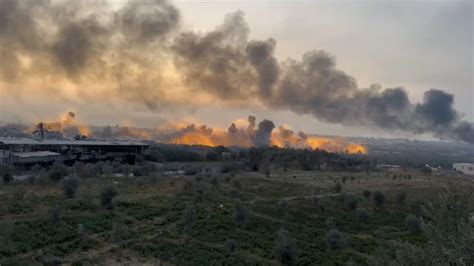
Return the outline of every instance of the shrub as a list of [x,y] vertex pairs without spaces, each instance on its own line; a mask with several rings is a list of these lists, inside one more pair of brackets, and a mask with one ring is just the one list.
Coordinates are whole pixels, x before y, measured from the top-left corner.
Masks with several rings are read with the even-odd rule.
[[86,231],[83,224],[78,224],[77,229],[76,227],[76,232],[79,237],[82,237],[86,235]]
[[350,194],[346,196],[346,203],[349,208],[350,209],[354,210],[357,209],[358,205],[358,201],[357,197],[351,194]]
[[218,177],[216,176],[212,176],[211,180],[211,184],[216,187],[218,186]]
[[184,175],[189,176],[198,174],[196,173],[198,172],[196,167],[186,167],[184,170]]
[[55,161],[49,170],[48,173],[49,178],[54,181],[59,181],[67,175],[67,169],[65,165],[61,162],[59,161]]
[[364,210],[360,210],[358,213],[358,217],[359,221],[364,222],[362,223],[367,223],[369,218],[369,216],[368,212]]
[[239,227],[246,223],[246,222],[248,218],[248,212],[239,202],[235,204],[234,209],[234,220]]
[[338,182],[338,183],[335,184],[334,188],[334,192],[336,193],[340,193],[342,190],[342,184]]
[[220,169],[220,173],[225,174],[232,172],[238,171],[240,167],[239,164],[235,163],[226,163],[222,165]]
[[406,196],[407,198],[407,193],[404,191],[400,192],[397,195],[396,199],[398,204],[400,205],[404,205],[405,204]]
[[385,196],[382,191],[378,191],[374,192],[373,198],[375,203],[377,207],[383,207],[383,206],[385,202]]
[[236,242],[234,240],[228,239],[227,241],[226,239],[225,245],[227,248],[229,252],[234,252],[236,249]]
[[67,178],[63,180],[62,187],[64,196],[67,198],[73,198],[76,196],[79,186],[79,180],[77,177],[71,176],[73,177],[67,177]]
[[363,193],[364,198],[369,199],[371,197],[372,193],[372,192],[368,190],[364,190]]
[[5,183],[9,183],[13,180],[13,176],[12,176],[11,172],[6,172],[8,173],[4,173],[2,179],[3,177],[3,182]]
[[185,209],[184,216],[184,231],[188,236],[191,235],[192,229],[193,225],[194,227],[196,212],[195,208],[191,205],[190,205]]
[[343,184],[345,184],[347,180],[347,176],[343,176],[341,180]]
[[343,234],[336,229],[333,229],[329,231],[326,236],[326,243],[329,248],[333,250],[339,250],[345,247],[347,243],[347,242]]
[[1,176],[4,183],[10,183],[13,179],[13,177],[11,167],[10,167],[6,165],[0,165],[0,176]]
[[238,180],[234,180],[233,185],[236,189],[240,190],[242,187],[241,182]]
[[129,237],[130,233],[129,227],[124,224],[118,222],[114,222],[113,224],[111,237],[113,242],[120,242],[127,239]]
[[114,207],[113,199],[118,195],[118,193],[115,187],[111,186],[106,186],[108,187],[103,188],[100,195],[101,201],[101,205],[107,209],[113,209]]
[[414,234],[418,233],[422,231],[422,222],[420,218],[414,215],[411,215],[411,214],[407,216],[405,220],[405,223],[410,233]]
[[275,252],[277,258],[281,265],[296,265],[297,258],[297,254],[296,247],[294,243],[288,236],[288,232],[285,230],[280,230],[278,234],[278,235]]
[[52,209],[51,208],[51,213],[52,221],[55,223],[59,223],[59,222],[61,219],[61,215],[62,211],[59,205],[54,205]]

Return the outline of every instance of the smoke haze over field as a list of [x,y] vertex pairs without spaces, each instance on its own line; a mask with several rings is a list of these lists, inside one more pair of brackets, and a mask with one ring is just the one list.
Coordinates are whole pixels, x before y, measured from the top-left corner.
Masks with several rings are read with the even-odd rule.
[[[271,38],[260,40],[249,39],[250,29],[243,12],[239,11],[225,15],[223,23],[212,31],[204,32],[190,31],[182,27],[180,11],[171,2],[164,0],[128,1],[118,9],[113,9],[108,2],[60,1],[48,0],[30,1],[0,0],[0,97],[15,95],[20,98],[31,94],[52,95],[56,97],[78,101],[100,100],[107,104],[131,102],[138,106],[145,106],[153,113],[169,108],[194,107],[198,108],[216,102],[224,106],[263,106],[272,110],[286,110],[299,114],[311,115],[321,121],[338,124],[365,126],[389,131],[398,130],[419,134],[430,134],[439,138],[458,140],[474,143],[474,128],[454,107],[454,96],[439,89],[430,89],[425,92],[421,103],[411,102],[405,89],[401,87],[384,89],[376,83],[368,88],[360,88],[355,78],[336,67],[335,57],[322,50],[304,52],[302,58],[279,61],[274,54],[279,40]],[[248,131],[255,131],[255,143],[270,144],[269,139],[275,126],[273,122],[265,120],[257,124],[254,118],[249,118]],[[230,125],[228,134],[239,134],[240,128]],[[190,132],[196,130],[208,131],[208,128],[189,128]],[[292,135],[283,128],[282,135]]]

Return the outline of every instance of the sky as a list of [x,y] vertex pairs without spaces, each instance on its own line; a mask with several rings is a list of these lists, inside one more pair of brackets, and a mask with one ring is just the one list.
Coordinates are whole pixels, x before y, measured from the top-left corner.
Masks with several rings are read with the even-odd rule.
[[[180,11],[179,31],[192,31],[204,34],[215,29],[222,24],[226,14],[241,10],[250,30],[248,40],[265,40],[272,37],[276,42],[274,55],[280,62],[290,58],[300,60],[306,51],[324,50],[334,57],[337,68],[354,78],[359,88],[368,88],[371,84],[378,83],[384,88],[403,87],[412,103],[422,102],[424,92],[430,89],[439,89],[454,95],[454,106],[463,120],[474,123],[474,82],[473,78],[474,68],[474,5],[472,1],[359,1],[355,0],[319,1],[225,1],[177,1],[170,2]],[[126,124],[141,127],[155,127],[167,122],[177,120],[197,121],[216,127],[227,127],[232,120],[253,114],[259,119],[271,119],[277,124],[290,125],[293,129],[320,134],[352,136],[425,137],[403,130],[382,128],[353,123],[328,123],[311,114],[298,114],[287,108],[277,109],[265,105],[223,104],[221,98],[215,98],[203,105],[193,106],[164,107],[153,110],[134,103],[88,99],[84,100],[75,100],[63,95],[59,97],[50,91],[46,94],[39,92],[17,93],[11,87],[1,93],[0,121],[27,122],[57,117],[59,113],[70,110],[75,111],[83,122],[98,125]],[[118,9],[125,5],[125,1],[114,1],[113,6]]]

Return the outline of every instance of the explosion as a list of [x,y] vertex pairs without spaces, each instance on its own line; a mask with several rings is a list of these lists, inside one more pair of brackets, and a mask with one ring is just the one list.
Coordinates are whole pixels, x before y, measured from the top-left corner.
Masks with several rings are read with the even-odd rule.
[[203,125],[197,127],[192,124],[176,132],[176,136],[171,139],[170,143],[174,144],[201,145],[214,147],[217,146],[231,146],[248,147],[271,146],[282,148],[313,149],[325,150],[329,152],[341,152],[351,154],[367,154],[368,150],[366,146],[356,143],[351,143],[340,137],[336,138],[309,136],[303,132],[296,134],[291,130],[283,126],[279,126],[278,131],[273,131],[274,125],[272,121],[264,120],[258,124],[258,128],[255,130],[255,117],[250,116],[248,120],[248,126],[237,127],[236,123],[232,123],[228,130],[218,129],[213,129]]
[[28,129],[26,133],[31,133],[35,132],[40,125],[47,132],[51,135],[55,134],[61,134],[66,137],[91,137],[93,134],[92,130],[86,125],[76,119],[76,114],[71,111],[65,113],[60,115],[59,121],[53,121],[37,122],[33,128]]

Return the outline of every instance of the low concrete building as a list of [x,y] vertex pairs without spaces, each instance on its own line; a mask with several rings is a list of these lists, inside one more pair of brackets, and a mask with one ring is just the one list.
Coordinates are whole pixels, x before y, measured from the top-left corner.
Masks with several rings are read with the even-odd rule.
[[453,171],[456,172],[468,175],[474,175],[474,163],[454,163],[453,166]]
[[0,163],[16,165],[48,164],[58,160],[67,163],[73,163],[76,161],[91,162],[95,162],[103,160],[124,162],[133,164],[136,160],[137,156],[141,154],[148,148],[148,144],[135,141],[118,141],[90,140],[43,140],[20,138],[0,138]]
[[10,163],[13,164],[48,164],[53,162],[61,158],[61,154],[59,153],[47,151],[38,151],[36,152],[12,152],[9,157]]

